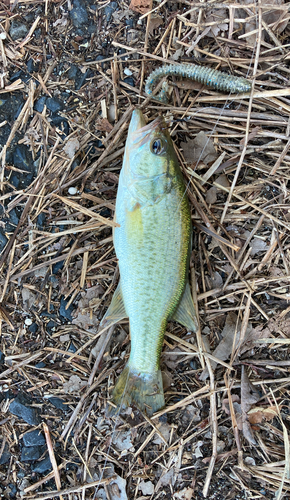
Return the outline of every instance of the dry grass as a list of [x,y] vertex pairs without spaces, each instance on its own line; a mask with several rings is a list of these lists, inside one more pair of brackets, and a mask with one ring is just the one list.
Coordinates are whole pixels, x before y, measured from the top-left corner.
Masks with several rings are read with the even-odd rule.
[[[1,348],[6,360],[0,375],[1,391],[10,397],[2,400],[0,456],[7,445],[12,457],[1,473],[2,489],[12,482],[28,499],[69,498],[94,498],[95,486],[112,500],[116,497],[115,477],[124,477],[129,500],[141,497],[140,483],[151,481],[155,492],[141,498],[198,498],[199,494],[211,499],[290,497],[289,444],[289,407],[290,279],[289,128],[288,4],[280,6],[279,20],[271,13],[272,7],[260,1],[240,10],[240,4],[184,2],[162,2],[130,31],[125,24],[126,17],[116,17],[114,26],[103,28],[105,2],[100,2],[94,19],[99,27],[91,44],[91,52],[78,52],[71,22],[61,27],[52,24],[63,15],[59,4],[44,3],[47,17],[35,14],[39,2],[19,1],[13,12],[1,11],[2,31],[8,33],[12,15],[21,15],[21,7],[34,15],[29,32],[19,44],[8,37],[0,42],[3,69],[24,68],[28,57],[45,61],[29,84],[4,78],[1,92],[23,92],[26,99],[1,152],[0,201],[8,215],[17,206],[22,214],[0,258]],[[162,112],[170,123],[192,207],[194,237],[191,264],[191,284],[201,323],[197,337],[188,335],[178,324],[169,324],[162,357],[166,378],[166,408],[150,419],[136,411],[116,423],[106,418],[105,409],[111,390],[129,352],[128,324],[125,320],[108,332],[97,330],[119,278],[112,240],[113,212],[128,123],[134,106],[141,106],[149,121]],[[221,95],[191,82],[174,81],[169,105],[161,104],[143,95],[144,80],[156,66],[171,61],[176,54],[254,80],[252,94],[237,96]],[[19,391],[31,395],[33,406],[39,408],[53,470],[46,475],[31,474],[29,461],[21,463],[21,436],[33,427],[9,412],[9,404]],[[5,161],[11,145],[25,141],[33,159],[38,159],[38,170],[30,186],[16,190],[9,180],[15,167]],[[55,96],[70,89],[65,110],[61,112],[71,128],[66,138],[52,122],[46,106],[42,112],[35,111],[34,105],[40,95]],[[202,130],[216,149],[216,160],[207,164],[204,158],[186,153],[180,143],[192,140]],[[93,71],[78,91],[65,73],[72,63]],[[35,38],[33,34],[39,25],[48,38],[52,59],[45,60],[43,38]],[[111,41],[102,67],[96,59],[105,36]],[[67,406],[66,412],[54,408],[47,396],[60,396]],[[74,307],[73,322],[59,315],[61,297],[65,308]],[[125,66],[133,73],[135,87],[123,81]],[[122,434],[131,444],[121,450],[115,438]],[[27,318],[39,325],[36,334],[28,330]],[[36,225],[39,213],[46,216],[45,228]],[[79,389],[73,388],[71,376],[79,376]],[[153,29],[153,21],[159,15],[160,27]],[[90,351],[97,343],[95,360]],[[62,74],[54,71],[63,62]],[[122,4],[129,17],[134,15]],[[63,263],[57,272],[53,266]],[[72,196],[69,187],[77,188]],[[114,464],[115,472],[106,469]]]

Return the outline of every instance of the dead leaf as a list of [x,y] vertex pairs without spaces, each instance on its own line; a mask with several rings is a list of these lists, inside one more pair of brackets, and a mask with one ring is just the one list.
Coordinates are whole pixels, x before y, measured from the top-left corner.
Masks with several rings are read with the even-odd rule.
[[206,202],[210,205],[216,203],[217,199],[217,188],[214,186],[207,191],[206,196]]
[[78,307],[73,314],[74,318],[72,323],[86,330],[90,327],[94,326],[94,327],[98,326],[99,322],[96,315],[93,314],[92,307],[89,305],[94,303],[92,301],[96,300],[100,301],[99,296],[104,293],[104,289],[99,285],[90,288],[84,292],[81,292],[81,298],[78,303]]
[[[225,325],[222,332],[222,337],[223,337],[221,341],[212,354],[217,358],[221,360],[225,361],[229,358],[231,354],[237,347],[240,341],[241,322],[235,313],[230,312],[227,316]],[[207,367],[200,376],[200,381],[205,381],[208,377],[208,372]],[[250,322],[246,328],[245,338],[247,338],[252,329]],[[213,370],[217,367],[217,363],[211,360],[210,362]]]
[[67,154],[68,158],[73,159],[75,155],[76,151],[78,151],[80,147],[80,144],[77,138],[75,136],[67,141],[63,149],[63,151]]
[[166,423],[159,423],[159,425],[157,427],[159,431],[163,437],[165,439],[163,440],[157,433],[154,435],[153,442],[155,444],[164,444],[164,441],[168,442],[169,440],[172,428],[171,425],[170,425]]
[[260,407],[255,407],[248,411],[248,419],[251,424],[255,425],[263,422],[263,420],[270,421],[275,417],[278,415],[276,406],[271,406],[266,408]]
[[79,393],[82,387],[86,386],[87,384],[87,382],[86,381],[82,381],[79,376],[75,375],[72,375],[68,381],[63,383],[63,390],[66,394]]
[[[274,24],[271,28],[274,33],[276,33],[281,34],[287,26],[288,24],[288,11],[285,9],[281,9],[277,8],[270,11],[266,12],[263,13],[263,19],[268,26]],[[284,4],[284,0],[272,0],[272,2],[271,2],[273,6],[275,5],[279,6]]]
[[182,424],[187,427],[190,423],[198,423],[201,421],[200,410],[200,409],[195,406],[191,405],[187,405],[184,410],[182,416]]
[[122,10],[117,10],[114,12],[113,12],[112,16],[114,20],[114,24],[120,24],[121,20],[125,18],[128,20],[130,19],[130,16],[132,16],[132,11],[131,13],[130,9],[125,9],[123,6]]
[[259,348],[264,345],[261,343],[257,344],[257,340],[270,338],[277,334],[281,334],[285,338],[290,337],[290,318],[284,318],[280,319],[276,318],[272,318],[268,322],[266,328],[260,325],[252,329],[247,336],[239,350],[240,355],[253,348],[259,346]]
[[[232,394],[231,398],[236,420],[237,422],[237,426],[239,430],[242,430],[242,411],[240,401],[240,397],[236,394]],[[227,415],[231,415],[229,399],[228,398],[224,398],[222,404],[222,409]]]
[[171,373],[170,372],[166,370],[162,370],[162,375],[163,387],[164,391],[165,391],[170,388],[174,381],[174,380]]
[[64,27],[67,25],[68,19],[68,12],[62,12],[62,16],[61,18],[56,20],[53,24],[53,27],[59,26]]
[[211,36],[216,37],[220,34],[220,31],[227,31],[228,29],[228,24],[222,21],[228,17],[227,9],[222,9],[218,9],[209,11],[206,17],[206,23],[217,23],[212,26],[211,27],[211,33],[207,36]]
[[[247,142],[250,141],[251,141],[257,136],[261,129],[261,127],[254,127],[247,137]],[[240,142],[239,144],[241,148],[244,147],[246,140],[245,136]]]
[[169,484],[174,485],[176,479],[174,471],[174,467],[172,466],[168,471],[163,473],[163,474],[160,478],[158,484],[159,485],[163,486],[164,485],[169,486]]
[[96,130],[107,132],[111,132],[111,131],[113,128],[112,124],[105,118],[100,118],[96,123],[96,127],[95,125]]
[[224,174],[221,175],[214,181],[218,184],[224,187],[230,187],[230,184],[226,175]]
[[[279,9],[279,5],[283,5],[285,0],[272,0],[271,4],[278,7],[269,11],[263,12],[262,19],[271,30],[275,33],[279,34],[283,32],[286,27],[288,23],[288,11],[285,9]],[[256,20],[253,16],[250,21],[244,24],[244,33],[249,33],[253,31],[257,31],[255,33],[251,34],[245,38],[246,42],[250,47],[254,47],[257,42],[258,33],[257,27]],[[242,9],[236,9],[236,16],[240,18],[248,18],[248,10],[240,8]],[[262,41],[269,37],[266,30],[263,28],[261,35]],[[250,0],[238,0],[241,5],[246,5],[253,2]]]
[[267,251],[269,247],[265,241],[259,238],[254,237],[250,242],[250,247],[252,248],[251,253],[252,256],[255,255],[260,252],[265,252]]
[[272,336],[270,329],[268,327],[264,328],[262,327],[264,326],[260,325],[251,330],[241,346],[239,351],[240,355],[241,355],[257,346],[256,342],[255,341],[261,338],[268,338]]
[[144,481],[144,480],[140,482],[138,486],[138,489],[141,490],[143,495],[152,495],[154,492],[154,486],[152,482],[150,481]]
[[115,479],[111,481],[107,487],[109,491],[110,497],[111,500],[128,500],[128,499],[126,491],[126,479],[124,479],[117,475]]
[[181,48],[177,48],[177,49],[172,55],[169,59],[176,61],[179,60],[182,55],[183,55],[184,51],[183,47],[179,47]]
[[27,288],[23,288],[22,291],[23,308],[24,310],[29,312],[31,309],[36,300],[36,294],[31,291],[31,290]]
[[214,270],[212,277],[210,278],[210,282],[213,289],[216,288],[221,288],[223,285],[223,280],[219,272],[215,271]]
[[254,404],[261,398],[258,392],[249,380],[244,364],[242,367],[241,380],[241,399],[242,421],[242,428],[244,436],[250,444],[254,445],[256,444],[256,440],[253,434],[248,418],[247,414],[253,404]]
[[156,29],[163,24],[163,19],[161,16],[157,15],[152,15],[150,20],[149,27],[149,33],[152,35],[154,35],[154,30]]
[[173,498],[177,500],[190,500],[194,498],[193,494],[194,492],[193,488],[189,487],[186,487],[173,495]]
[[112,441],[115,445],[118,451],[130,450],[129,449],[133,447],[131,431],[130,429],[127,431],[116,432],[115,436]]
[[185,160],[189,163],[195,163],[204,162],[207,166],[207,164],[213,162],[217,158],[217,154],[214,145],[213,141],[209,138],[205,132],[200,131],[194,139],[187,142],[182,142],[181,145],[183,152]]
[[143,14],[145,14],[150,11],[150,0],[131,0],[131,2],[129,6],[130,9],[136,12]]

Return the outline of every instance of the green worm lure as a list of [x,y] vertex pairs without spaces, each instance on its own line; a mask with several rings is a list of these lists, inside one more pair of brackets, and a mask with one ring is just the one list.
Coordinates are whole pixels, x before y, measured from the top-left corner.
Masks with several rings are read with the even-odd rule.
[[[147,95],[151,95],[153,91],[152,89],[162,77],[172,75],[186,77],[215,89],[229,93],[243,93],[250,92],[252,85],[250,81],[242,77],[236,77],[214,69],[193,64],[180,64],[182,65],[170,64],[172,65],[163,66],[153,71],[145,82],[145,91]],[[165,82],[161,91],[155,98],[162,102],[167,102],[168,84]]]

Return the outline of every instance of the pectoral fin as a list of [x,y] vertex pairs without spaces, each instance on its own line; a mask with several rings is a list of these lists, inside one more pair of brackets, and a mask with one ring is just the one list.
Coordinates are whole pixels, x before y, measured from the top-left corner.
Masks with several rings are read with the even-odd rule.
[[125,318],[128,316],[126,312],[123,300],[121,286],[120,281],[115,291],[110,305],[106,313],[101,322],[99,327],[106,327],[113,323]]
[[190,331],[196,332],[198,327],[195,309],[192,298],[189,284],[187,281],[182,297],[178,306],[171,319],[183,325]]

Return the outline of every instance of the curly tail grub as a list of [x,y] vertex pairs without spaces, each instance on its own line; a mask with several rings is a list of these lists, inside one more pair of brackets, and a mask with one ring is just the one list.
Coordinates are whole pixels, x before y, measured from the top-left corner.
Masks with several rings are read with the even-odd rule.
[[[216,89],[230,93],[243,93],[251,91],[252,83],[248,80],[241,77],[236,77],[214,69],[193,64],[180,64],[182,65],[170,64],[172,65],[163,66],[153,71],[145,82],[145,91],[147,95],[152,95],[152,89],[162,77],[169,75],[174,75],[189,78],[203,84]],[[166,83],[159,94],[154,97],[162,102],[167,102],[167,94],[168,86]]]

